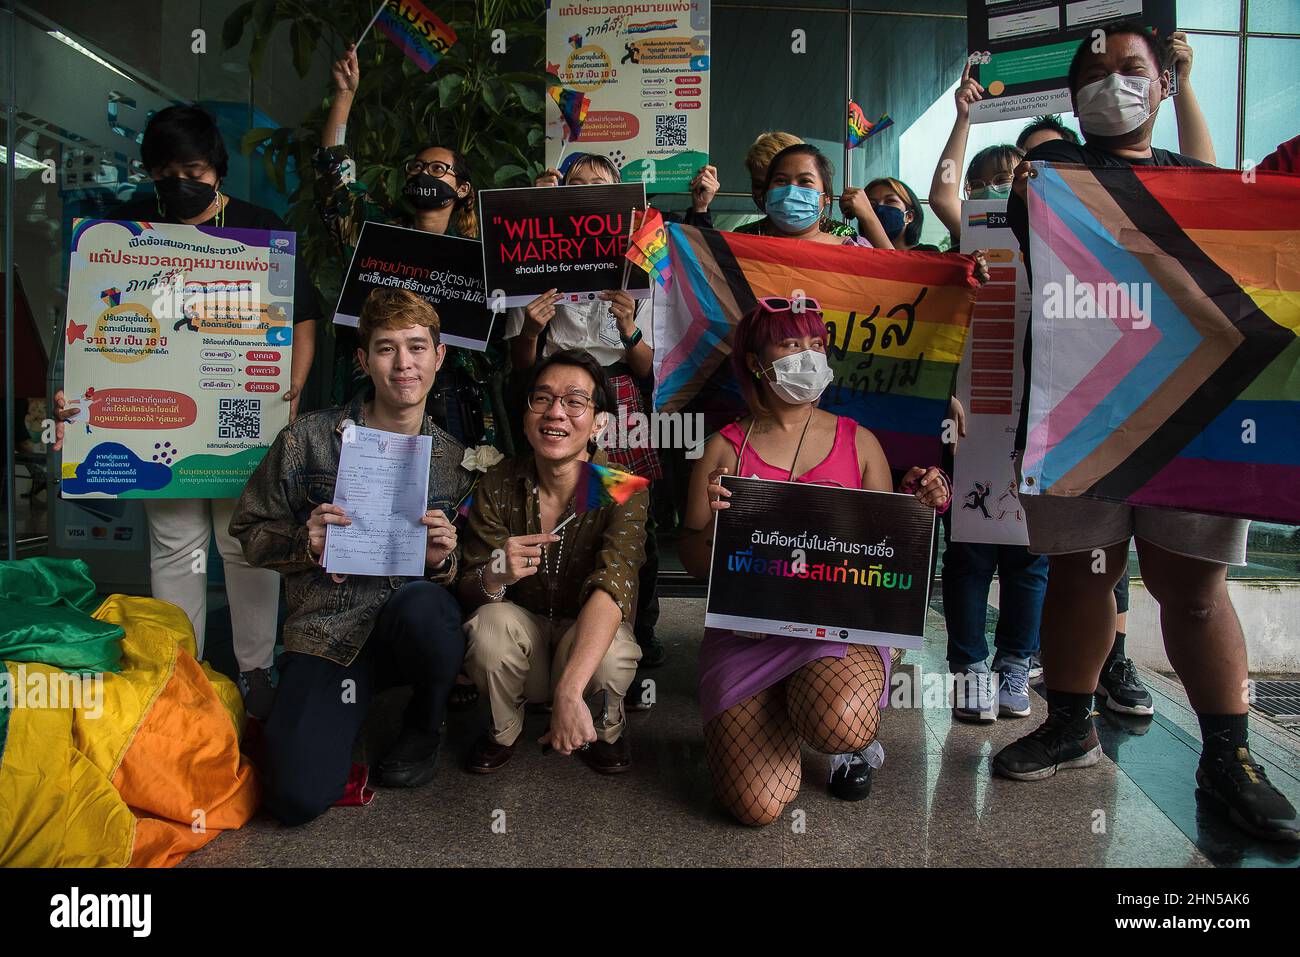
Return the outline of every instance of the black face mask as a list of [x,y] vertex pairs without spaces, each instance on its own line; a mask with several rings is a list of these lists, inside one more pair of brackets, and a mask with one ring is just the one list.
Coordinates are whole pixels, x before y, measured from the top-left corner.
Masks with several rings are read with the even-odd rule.
[[442,209],[456,199],[456,189],[443,179],[424,173],[407,179],[402,193],[415,209],[424,211]]
[[191,219],[200,215],[213,205],[217,196],[216,188],[203,181],[171,176],[155,181],[155,191],[168,216],[178,219]]

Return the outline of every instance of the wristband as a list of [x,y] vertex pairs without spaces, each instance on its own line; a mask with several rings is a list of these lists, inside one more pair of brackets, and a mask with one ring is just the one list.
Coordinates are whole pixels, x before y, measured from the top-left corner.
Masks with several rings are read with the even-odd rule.
[[620,332],[620,338],[626,349],[632,349],[642,340],[643,336],[642,332],[640,328],[636,328],[630,337],[625,337]]

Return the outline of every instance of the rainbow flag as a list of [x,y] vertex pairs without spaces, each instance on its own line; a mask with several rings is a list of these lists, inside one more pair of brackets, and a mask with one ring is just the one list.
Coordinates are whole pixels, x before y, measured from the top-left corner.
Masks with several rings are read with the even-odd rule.
[[894,469],[939,462],[941,431],[965,342],[977,286],[970,256],[882,250],[719,232],[670,223],[666,226],[673,279],[662,306],[656,303],[654,342],[664,344],[654,350],[655,407],[664,411],[703,412],[707,431],[712,431],[746,411],[730,367],[732,335],[737,321],[764,296],[789,297],[795,289],[819,302],[831,333],[828,356],[835,378],[820,401],[823,409],[853,418],[874,432]]
[[651,276],[662,286],[667,286],[671,276],[671,269],[668,256],[667,239],[662,216],[657,209],[650,207],[642,214],[640,223],[632,234],[630,244],[625,257]]
[[227,830],[239,828],[256,814],[260,798],[254,767],[239,749],[245,715],[240,694],[233,682],[195,659],[194,630],[183,610],[156,599],[113,595],[101,602],[84,561],[38,558],[0,564],[0,867],[171,867]]
[[457,41],[455,31],[417,0],[387,0],[376,21],[376,26],[410,58],[423,72],[428,72]]
[[1297,524],[1300,519],[1300,178],[1264,171],[1245,183],[1240,171],[1146,167],[1103,169],[1037,163],[1028,198],[1033,293],[1031,383],[1022,493],[1092,498]]
[[873,123],[867,119],[860,106],[851,100],[848,107],[848,119],[846,145],[851,149],[861,145],[865,140],[891,126],[894,122],[887,112]]
[[548,92],[551,98],[558,106],[563,120],[569,131],[569,142],[575,141],[578,137],[582,126],[587,116],[590,103],[589,97],[579,91],[566,88],[562,86],[553,86],[548,88]]
[[640,476],[590,462],[580,462],[581,471],[574,500],[574,513],[578,514],[615,504],[624,504],[636,494],[649,486],[650,480]]

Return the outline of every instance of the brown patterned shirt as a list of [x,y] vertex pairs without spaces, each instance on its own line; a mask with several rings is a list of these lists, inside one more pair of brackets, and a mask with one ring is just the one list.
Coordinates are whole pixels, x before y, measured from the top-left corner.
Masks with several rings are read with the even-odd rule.
[[[507,588],[506,599],[534,613],[557,619],[576,619],[589,596],[599,587],[614,599],[629,626],[633,621],[636,609],[638,574],[644,559],[645,524],[648,510],[648,493],[642,489],[623,505],[612,505],[582,513],[560,530],[561,541],[546,546],[540,571]],[[484,475],[475,489],[462,544],[460,563],[463,575],[476,574],[477,567],[491,564],[493,550],[504,547],[508,537],[542,533],[539,491],[535,458],[531,452],[499,463]],[[604,450],[597,451],[591,458],[595,464],[608,465]]]

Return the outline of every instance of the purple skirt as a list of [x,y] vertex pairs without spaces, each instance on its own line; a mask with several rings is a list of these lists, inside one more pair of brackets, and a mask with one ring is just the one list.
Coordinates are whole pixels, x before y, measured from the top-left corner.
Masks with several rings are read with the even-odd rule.
[[[728,709],[780,682],[808,663],[821,658],[844,658],[848,645],[838,642],[776,636],[749,638],[725,630],[706,629],[700,651],[700,675],[699,690],[702,721],[706,724]],[[882,656],[886,681],[879,705],[882,710],[887,705],[891,662],[888,648],[870,646]]]

